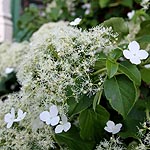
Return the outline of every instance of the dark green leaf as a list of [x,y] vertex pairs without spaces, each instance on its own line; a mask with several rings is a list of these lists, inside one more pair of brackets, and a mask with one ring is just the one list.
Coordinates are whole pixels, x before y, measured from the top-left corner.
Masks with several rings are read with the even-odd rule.
[[140,70],[141,72],[142,80],[148,84],[150,84],[150,69],[149,69],[144,68]]
[[104,89],[105,95],[113,109],[114,109],[119,113],[125,118],[126,118],[129,112],[130,112],[136,101],[137,97],[136,98],[137,93],[136,89],[133,83],[127,77],[123,75],[119,75],[119,76],[111,78],[112,79],[107,79],[104,84]]
[[79,102],[76,102],[75,99],[71,98],[67,100],[69,101],[67,101],[69,106],[69,113],[68,111],[69,115],[73,115],[77,114],[81,112],[87,108],[91,105],[93,101],[93,97],[89,97],[85,95],[84,95],[79,98]]
[[109,5],[107,4],[111,1],[109,0],[99,0],[99,4],[101,8],[103,8]]
[[66,144],[69,148],[71,150],[92,150],[94,146],[95,143],[90,141],[85,141],[81,139],[79,133],[77,129],[73,126],[68,132],[64,133],[57,134],[55,135],[56,139],[58,142],[58,143],[62,144]]
[[94,140],[98,139],[103,136],[104,127],[106,123],[109,119],[109,114],[106,109],[99,105],[97,105],[95,112],[92,108],[88,109],[87,109],[80,114],[79,119],[80,126],[81,130],[80,134],[83,139],[87,139],[89,140],[93,139]]
[[127,76],[128,76],[129,79],[133,81],[136,85],[140,85],[141,83],[141,76],[140,72],[135,65],[130,64],[132,63],[126,62],[121,62],[119,65],[119,71],[123,73]]
[[144,122],[146,116],[145,115],[145,108],[146,108],[145,104],[143,100],[138,100],[135,104],[135,105],[132,109],[128,116],[127,117],[123,122],[124,126],[124,131],[120,133],[120,136],[125,138],[132,137],[137,138],[138,128],[136,128],[141,126],[140,122],[141,123]]

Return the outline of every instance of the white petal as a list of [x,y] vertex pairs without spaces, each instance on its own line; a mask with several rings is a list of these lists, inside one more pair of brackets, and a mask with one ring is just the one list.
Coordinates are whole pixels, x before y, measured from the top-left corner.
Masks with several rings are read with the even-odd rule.
[[134,17],[135,11],[133,9],[132,11],[127,13],[128,18],[131,19],[132,19],[133,15]]
[[110,133],[113,132],[112,128],[110,128],[106,126],[104,129],[108,132]]
[[9,68],[9,67],[5,69],[5,74],[9,74],[13,72],[14,70],[14,68]]
[[6,123],[13,121],[12,120],[12,115],[9,113],[5,115],[4,120]]
[[61,117],[62,121],[63,124],[67,123],[67,116],[66,115],[62,115]]
[[51,120],[51,123],[49,123],[53,126],[57,125],[59,123],[60,117],[59,116],[55,116],[57,117],[53,117]]
[[140,58],[134,56],[130,58],[130,61],[132,64],[136,64],[137,65],[141,63]]
[[46,124],[49,125],[51,124],[51,119],[49,118],[46,119]]
[[50,118],[50,113],[47,111],[42,111],[44,112],[40,113],[40,120],[45,121],[49,118]]
[[113,128],[115,125],[115,123],[114,122],[109,120],[107,123],[106,123],[109,128]]
[[122,126],[121,122],[120,124],[117,124],[114,128],[112,134],[115,134],[119,132]]
[[11,115],[14,116],[15,119],[15,111],[13,107],[11,109]]
[[65,132],[66,132],[71,128],[71,124],[72,123],[68,122],[64,124],[63,127]]
[[125,50],[124,49],[123,54],[126,59],[130,59],[130,58],[132,54],[129,50]]
[[74,26],[79,24],[81,20],[80,18],[76,18],[74,21],[70,22],[71,23],[69,24]]
[[52,105],[50,108],[50,116],[53,117],[58,115],[58,110],[56,105]]
[[81,20],[80,18],[77,18],[73,21],[77,24],[79,24]]
[[18,111],[18,116],[22,116],[23,112],[20,108]]
[[24,119],[26,115],[26,111],[24,114],[22,110],[20,110],[20,113],[18,109],[18,117],[15,119],[13,120],[16,122],[18,122]]
[[13,121],[12,121],[7,124],[7,128],[9,128],[13,125]]
[[140,50],[138,53],[139,58],[142,60],[142,59],[146,59],[148,56],[149,55],[147,51],[143,50]]
[[136,51],[140,49],[140,48],[139,44],[135,41],[133,41],[129,43],[128,47],[130,51]]
[[61,133],[63,130],[63,125],[57,125],[55,129],[55,133]]

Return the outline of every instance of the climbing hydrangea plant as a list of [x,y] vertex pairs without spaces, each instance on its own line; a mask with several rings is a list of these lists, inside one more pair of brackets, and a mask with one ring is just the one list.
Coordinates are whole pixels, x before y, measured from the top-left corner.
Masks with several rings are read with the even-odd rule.
[[[105,21],[98,26],[85,30],[79,27],[82,21],[79,17],[70,23],[66,22],[48,23],[42,26],[38,31],[34,33],[29,42],[25,43],[26,52],[21,53],[15,57],[19,58],[17,64],[13,65],[5,62],[6,66],[1,67],[3,72],[7,70],[8,74],[11,73],[11,69],[16,70],[18,82],[20,83],[21,87],[20,91],[15,93],[9,94],[5,100],[0,102],[0,149],[24,149],[28,150],[33,149],[39,150],[52,149],[86,150],[130,149],[150,148],[149,136],[149,130],[150,118],[149,113],[150,107],[149,94],[149,87],[150,79],[148,75],[150,71],[149,67],[146,67],[150,64],[149,53],[150,49],[149,38],[145,40],[148,35],[144,28],[137,28],[134,33],[127,25],[124,19],[115,17]],[[140,27],[144,26],[149,27],[150,22],[145,18],[141,22]],[[136,23],[131,19],[128,24],[132,23],[132,29]],[[138,21],[138,16],[134,14]],[[132,138],[132,142],[128,140]],[[5,54],[3,49],[3,56]]]

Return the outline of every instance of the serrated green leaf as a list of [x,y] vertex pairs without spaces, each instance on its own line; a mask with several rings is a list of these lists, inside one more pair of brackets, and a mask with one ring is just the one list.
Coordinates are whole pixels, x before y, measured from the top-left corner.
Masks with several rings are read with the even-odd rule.
[[129,113],[134,105],[136,101],[137,97],[137,91],[132,81],[128,79],[125,75],[121,75],[108,79],[104,82],[104,92],[106,97],[113,109],[114,109],[119,113],[125,118],[126,118]]
[[109,114],[105,108],[99,105],[97,106],[95,111],[91,108],[87,109],[80,114],[79,118],[79,122],[81,130],[80,134],[83,139],[93,140],[100,139],[98,138],[102,137],[104,131],[104,127],[106,123],[109,119]]
[[108,59],[106,62],[107,74],[109,78],[112,78],[116,73],[118,69],[118,63],[114,62],[113,62]]
[[137,85],[140,85],[141,83],[141,76],[140,72],[135,65],[132,64],[128,62],[121,62],[119,65],[119,71],[124,74]]

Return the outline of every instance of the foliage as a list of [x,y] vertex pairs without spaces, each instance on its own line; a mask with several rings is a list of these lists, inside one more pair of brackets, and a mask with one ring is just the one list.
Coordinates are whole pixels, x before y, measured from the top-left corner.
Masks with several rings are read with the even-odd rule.
[[[31,4],[28,8],[25,8],[24,13],[21,15],[19,20],[17,24],[18,28],[18,32],[14,37],[16,41],[30,40],[29,39],[33,33],[39,29],[43,23],[61,21],[59,20],[71,21],[78,17],[83,18],[81,25],[81,27],[86,29],[95,26],[112,17],[122,17],[127,18],[127,12],[128,12],[133,9],[134,10],[140,7],[139,2],[138,0],[124,0],[120,1],[116,0],[115,1],[109,0],[90,0],[92,1],[86,0],[78,1],[72,0],[47,0],[43,1],[43,7],[39,8],[35,5]],[[122,35],[127,29],[128,28],[121,26],[123,29],[118,28],[118,30],[122,30]],[[116,20],[116,23],[118,23],[118,20]],[[119,21],[120,24],[123,21]],[[122,36],[121,34],[118,36]],[[115,23],[115,21],[112,22]]]
[[[130,20],[119,17],[112,17],[99,25],[85,30],[83,24],[85,20],[83,18],[80,25],[73,27],[67,22],[48,23],[43,25],[38,31],[33,34],[29,42],[25,43],[26,50],[18,56],[22,58],[13,66],[7,65],[3,67],[14,67],[17,74],[17,78],[22,87],[19,92],[9,94],[7,99],[0,103],[0,149],[7,149],[67,149],[71,150],[84,149],[90,150],[127,149],[135,150],[141,149],[146,150],[150,148],[150,130],[149,126],[150,122],[150,95],[149,86],[150,80],[149,76],[150,66],[150,59],[149,55],[150,51],[149,33],[150,17],[144,7],[136,11]],[[112,4],[110,0],[106,1],[99,1],[99,6],[104,9],[110,7],[122,5],[132,8],[134,1],[118,1]],[[136,64],[132,60],[139,59],[140,63]],[[17,115],[11,110],[19,110]],[[15,116],[21,116],[21,118],[17,118],[17,122]],[[60,133],[56,132],[56,128],[59,129]],[[126,50],[127,55],[123,54]],[[130,59],[127,58],[130,54]],[[56,14],[54,16],[59,18]]]

